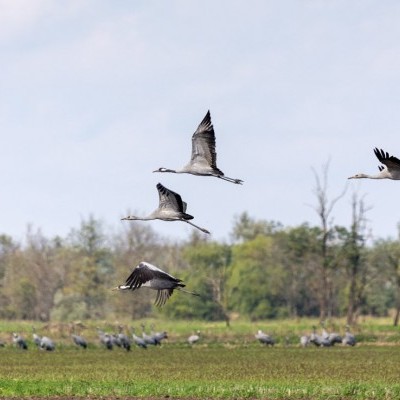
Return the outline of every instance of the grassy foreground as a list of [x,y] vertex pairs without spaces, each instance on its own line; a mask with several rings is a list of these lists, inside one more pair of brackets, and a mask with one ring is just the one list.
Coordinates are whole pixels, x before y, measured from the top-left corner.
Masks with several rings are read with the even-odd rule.
[[264,348],[257,345],[246,347],[212,347],[199,345],[193,348],[165,344],[162,348],[134,349],[129,354],[120,350],[108,351],[102,348],[81,350],[70,347],[51,353],[34,350],[25,352],[9,347],[0,350],[0,397],[69,396],[120,398],[126,396],[157,397],[228,398],[313,399],[400,399],[400,346],[361,346],[354,348],[306,348],[290,347]]

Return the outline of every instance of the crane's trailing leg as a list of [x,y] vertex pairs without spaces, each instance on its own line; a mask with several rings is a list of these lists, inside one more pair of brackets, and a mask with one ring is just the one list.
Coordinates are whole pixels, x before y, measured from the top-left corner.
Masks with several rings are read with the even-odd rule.
[[219,175],[218,174],[218,178],[237,184],[243,184],[244,181],[243,180],[231,178]]
[[212,234],[209,231],[203,228],[196,225],[195,224],[183,219],[182,220],[182,221],[187,223],[195,227],[203,232],[207,234]]

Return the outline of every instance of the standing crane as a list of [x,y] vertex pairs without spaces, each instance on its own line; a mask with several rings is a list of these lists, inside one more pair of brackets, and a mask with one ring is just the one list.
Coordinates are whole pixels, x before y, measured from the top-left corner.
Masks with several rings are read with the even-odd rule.
[[307,347],[310,342],[310,339],[308,335],[302,335],[300,338],[300,343],[301,347],[305,348],[306,347]]
[[350,333],[350,328],[347,324],[346,327],[346,331],[342,342],[344,345],[355,346],[356,342],[356,339],[354,335]]
[[112,339],[110,334],[106,333],[100,329],[98,328],[97,327],[98,336],[101,344],[105,346],[108,350],[113,350],[113,344]]
[[71,330],[71,337],[73,341],[76,345],[85,349],[87,348],[87,342],[81,335],[77,335],[76,332],[75,323],[72,323]]
[[145,329],[145,324],[143,323],[141,324],[142,330],[142,337],[146,343],[146,344],[150,345],[154,345],[155,346],[160,344],[154,336],[154,335],[151,334],[151,335],[146,334]]
[[32,326],[32,333],[33,341],[38,348],[40,347],[41,342],[41,338],[36,332],[36,328]]
[[140,337],[135,334],[135,330],[132,326],[131,328],[131,331],[132,337],[136,345],[144,349],[147,349],[147,345],[144,339]]
[[162,340],[167,339],[168,337],[168,333],[165,331],[158,332],[154,332],[154,326],[152,323],[150,326],[152,336],[154,337],[157,342],[157,344],[161,345]]
[[347,179],[358,179],[362,178],[377,179],[385,179],[400,180],[400,160],[381,149],[375,148],[374,152],[379,161],[384,165],[378,166],[379,173],[375,175],[371,175],[360,173],[350,177]]
[[14,332],[13,335],[13,341],[16,345],[17,347],[21,349],[26,350],[28,349],[28,346],[24,338],[18,334]]
[[269,335],[265,333],[261,330],[258,330],[257,334],[255,334],[255,338],[261,343],[267,346],[271,346],[273,347],[275,343],[274,339]]
[[141,220],[145,221],[150,220],[179,221],[185,222],[191,225],[205,233],[210,234],[208,230],[200,227],[189,221],[194,218],[194,217],[186,213],[187,204],[183,202],[180,195],[166,188],[160,183],[156,185],[159,195],[159,204],[158,208],[149,215],[145,217],[129,216],[123,218],[120,220]]
[[157,290],[157,295],[155,301],[156,306],[161,307],[164,305],[175,289],[187,293],[198,296],[198,294],[181,289],[186,286],[181,279],[176,278],[157,267],[147,262],[141,262],[138,266],[137,265],[127,279],[125,285],[120,285],[113,289],[116,290],[135,290],[143,287],[147,287],[154,290]]
[[327,332],[325,326],[325,321],[321,321],[322,333],[322,335],[321,336],[323,341],[328,341],[332,347],[336,343],[342,343],[342,338],[338,333],[334,332]]
[[313,326],[313,332],[310,336],[309,342],[314,344],[315,346],[320,347],[328,347],[332,345],[327,335],[318,335],[316,332],[316,328],[317,327]]
[[188,342],[191,346],[192,345],[196,343],[200,340],[200,331],[198,330],[197,329],[196,333],[194,333],[188,337]]
[[208,111],[206,115],[199,125],[192,137],[192,150],[190,162],[182,168],[177,170],[169,169],[162,167],[152,172],[189,173],[188,174],[203,176],[212,176],[237,184],[242,184],[243,180],[226,177],[222,171],[217,166],[217,157],[215,149],[216,145],[214,129],[211,120],[210,111]]
[[55,349],[55,344],[53,340],[46,336],[43,336],[41,339],[40,345],[40,349],[48,351],[54,351]]
[[130,351],[131,349],[131,341],[129,337],[125,334],[123,333],[123,329],[124,327],[120,325],[118,328],[119,333],[116,335],[120,343],[122,348],[123,348],[127,351]]

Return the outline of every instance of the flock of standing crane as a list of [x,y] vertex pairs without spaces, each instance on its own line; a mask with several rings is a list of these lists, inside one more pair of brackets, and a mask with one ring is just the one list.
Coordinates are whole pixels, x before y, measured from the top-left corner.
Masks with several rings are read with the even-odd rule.
[[[130,351],[133,344],[143,349],[147,349],[148,346],[160,346],[165,339],[169,339],[166,331],[155,332],[153,324],[150,327],[150,333],[146,333],[146,329],[145,324],[141,324],[142,331],[141,335],[137,334],[133,327],[127,328],[128,335],[124,333],[124,326],[118,325],[116,333],[108,333],[97,327],[97,334],[100,344],[110,351],[115,347]],[[354,346],[356,342],[355,336],[350,331],[349,326],[346,326],[346,330],[343,337],[339,334],[335,332],[328,333],[323,324],[321,334],[317,334],[315,325],[313,328],[313,332],[309,335],[300,336],[299,343],[302,348],[312,344],[318,347],[330,347],[339,344]],[[36,331],[32,326],[32,336],[33,342],[39,349],[53,352],[56,348],[55,342],[47,336],[39,336]],[[262,345],[274,347],[275,343],[275,339],[270,335],[260,330],[254,336]],[[88,348],[88,342],[83,336],[76,334],[74,324],[71,330],[70,337],[75,345],[84,349]],[[28,343],[21,335],[14,332],[12,336],[12,340],[16,347],[23,350],[28,350]],[[201,340],[200,332],[198,330],[187,338],[187,343],[192,346]],[[288,338],[284,338],[284,343],[288,346]]]

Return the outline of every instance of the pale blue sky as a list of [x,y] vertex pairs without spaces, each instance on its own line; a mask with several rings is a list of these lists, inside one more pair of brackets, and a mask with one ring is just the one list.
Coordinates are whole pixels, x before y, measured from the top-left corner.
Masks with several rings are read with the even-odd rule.
[[[399,221],[400,181],[347,181],[347,177],[359,172],[376,173],[378,162],[373,153],[375,145],[400,158],[400,3],[396,1],[207,1],[108,1],[0,0],[0,130],[1,134],[0,167],[2,173],[0,197],[0,231],[21,239],[29,222],[48,236],[64,235],[90,214],[103,220],[110,229],[117,229],[128,209],[139,214],[150,213],[158,205],[157,182],[181,194],[197,224],[209,229],[217,240],[228,239],[234,216],[246,211],[255,218],[276,220],[288,226],[319,222],[315,213],[307,204],[314,204],[312,166],[318,170],[330,159],[329,192],[332,197],[349,184],[348,194],[337,206],[334,213],[335,223],[349,225],[351,188],[358,188],[373,208],[368,214],[371,230],[376,237],[394,236]],[[189,161],[192,134],[209,108],[217,137],[218,166],[227,176],[245,180],[243,187],[216,179],[170,174],[154,174],[150,171],[160,167],[179,168]],[[157,231],[172,238],[187,238],[193,228],[183,223],[148,222]]]

